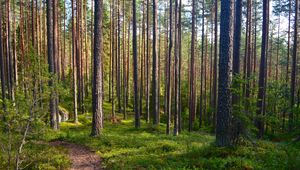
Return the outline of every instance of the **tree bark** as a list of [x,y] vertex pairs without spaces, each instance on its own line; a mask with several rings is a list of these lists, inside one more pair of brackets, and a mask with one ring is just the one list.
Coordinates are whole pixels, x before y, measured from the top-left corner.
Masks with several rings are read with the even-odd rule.
[[[241,32],[242,14],[242,0],[237,0],[235,6],[235,17],[234,32],[234,36],[233,55],[233,75],[236,76],[239,74],[240,74],[240,54],[241,36]],[[238,100],[238,96],[234,94],[233,95],[232,100],[232,104],[237,104]],[[239,86],[234,84],[234,87],[239,87]]]
[[217,82],[218,78],[217,73],[218,69],[217,65],[218,61],[218,0],[215,0],[214,5],[215,11],[214,11],[215,13],[214,18],[215,16],[214,25],[214,58],[213,69],[214,67],[213,76],[213,95],[212,106],[214,110],[213,111],[213,126],[215,130],[216,119],[217,107]]
[[78,121],[78,114],[77,95],[77,75],[76,58],[77,60],[76,53],[76,35],[75,18],[74,1],[74,0],[71,1],[72,13],[72,60],[73,78],[73,101],[74,123],[77,123]]
[[171,73],[172,49],[173,44],[172,39],[172,5],[172,0],[170,0],[169,19],[169,46],[167,66],[168,66],[167,77],[167,126],[166,133],[169,134],[170,134],[171,118]]
[[153,112],[153,123],[154,125],[158,125],[160,121],[159,118],[159,114],[158,97],[158,64],[157,45],[157,5],[157,0],[153,0],[153,40],[152,55],[153,59],[152,68],[152,100],[153,108],[152,106]]
[[189,101],[189,131],[192,131],[193,125],[193,118],[195,114],[195,83],[194,79],[195,69],[195,32],[195,23],[196,15],[195,13],[196,9],[196,4],[195,0],[193,0],[192,3],[192,29],[191,46],[191,51],[190,68],[190,84]]
[[1,75],[1,87],[2,101],[3,111],[6,112],[6,91],[5,82],[6,84],[5,75],[5,71],[4,56],[3,52],[2,35],[2,8],[0,8],[1,9],[0,14],[0,65],[1,69],[0,67]]
[[100,0],[99,1],[95,1],[95,8],[94,12],[95,12],[94,39],[94,72],[93,70],[94,75],[93,82],[93,103],[92,101],[93,107],[93,111],[92,130],[91,135],[96,136],[100,135],[101,129],[102,127],[103,129],[103,117],[102,102],[103,98],[102,89],[102,65],[103,41],[102,36],[103,38],[102,27],[103,6],[103,2],[104,1]]
[[[265,73],[267,69],[266,59],[268,47],[267,43],[268,41],[268,17],[269,13],[268,12],[269,4],[269,0],[264,0],[263,3],[263,19],[262,38],[261,57],[260,67],[259,74],[259,82],[258,86],[259,86],[257,106],[257,116],[261,116],[263,113],[263,106],[265,95]],[[258,138],[262,138],[264,133],[264,124],[261,118],[257,118],[256,123],[256,125],[259,130],[259,131],[257,135]]]
[[296,84],[297,68],[297,55],[298,33],[298,25],[299,7],[299,0],[296,0],[295,7],[295,17],[294,34],[293,52],[292,60],[291,85],[291,101],[290,105],[291,109],[289,115],[289,132],[291,132],[293,128],[294,117],[293,110],[295,103]]
[[132,42],[133,44],[132,48],[133,52],[133,59],[134,81],[134,102],[135,120],[135,127],[138,128],[140,127],[140,120],[139,103],[138,85],[138,63],[137,44],[137,33],[136,16],[136,0],[132,0],[132,2],[133,10],[132,8],[133,14],[133,38]]
[[231,77],[231,63],[230,59],[232,54],[232,37],[233,31],[232,27],[233,23],[233,17],[232,13],[233,9],[233,0],[225,0],[221,2],[221,9],[220,32],[220,47],[219,70],[219,79],[218,102],[217,120],[216,133],[216,142],[217,146],[231,146],[230,135],[231,111],[231,97],[230,93]]
[[58,129],[56,115],[56,99],[54,86],[54,80],[55,70],[54,63],[55,65],[54,58],[54,53],[53,48],[54,50],[53,37],[54,37],[53,34],[54,33],[53,26],[53,1],[51,0],[47,0],[47,34],[48,54],[48,65],[49,65],[48,69],[50,74],[49,87],[51,89],[50,98],[50,124],[51,128],[56,129],[54,130]]

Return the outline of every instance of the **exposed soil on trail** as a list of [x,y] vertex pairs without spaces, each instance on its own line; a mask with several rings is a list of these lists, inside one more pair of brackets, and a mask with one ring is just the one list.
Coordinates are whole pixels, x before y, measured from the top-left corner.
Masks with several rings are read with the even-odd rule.
[[87,148],[87,147],[63,141],[54,141],[49,143],[51,144],[49,145],[54,146],[63,147],[67,149],[68,151],[68,155],[71,162],[71,166],[70,170],[101,170],[100,164],[101,166],[101,160],[99,156],[100,155],[98,155]]

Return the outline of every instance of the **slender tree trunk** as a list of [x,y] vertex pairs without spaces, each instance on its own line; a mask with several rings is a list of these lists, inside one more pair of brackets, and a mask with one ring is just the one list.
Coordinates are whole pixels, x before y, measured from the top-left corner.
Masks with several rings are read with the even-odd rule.
[[[238,76],[240,73],[240,55],[241,37],[241,33],[242,15],[242,0],[237,0],[235,6],[235,18],[234,31],[234,35],[233,54],[233,76]],[[233,105],[237,104],[239,100],[239,96],[237,94],[233,93],[232,99],[232,103]],[[238,82],[234,81],[233,83],[233,87],[235,88],[239,88],[240,84],[239,86]]]
[[[268,16],[269,14],[267,9],[269,8],[269,0],[264,0],[263,3],[263,19],[262,38],[261,57],[260,67],[259,76],[259,86],[257,106],[257,115],[260,116],[263,114],[263,106],[265,95],[265,72],[267,69],[266,59],[268,47],[267,43],[268,41]],[[256,121],[256,125],[259,130],[258,135],[257,133],[258,138],[262,138],[264,133],[264,124],[263,122],[259,117]]]
[[179,58],[179,64],[178,77],[179,81],[178,86],[178,91],[179,99],[178,97],[179,102],[178,119],[178,132],[180,133],[182,129],[182,104],[181,87],[181,78],[182,60],[182,53],[181,36],[181,18],[182,2],[183,1],[179,0],[179,9],[178,27],[178,38]]
[[78,91],[77,95],[79,107],[79,109],[81,112],[82,114],[82,100],[81,95],[82,97],[81,90],[81,80],[82,82],[81,71],[81,37],[80,28],[81,30],[80,12],[81,4],[79,0],[76,0],[76,41],[75,39],[76,45],[76,61],[77,77],[77,81]]
[[[165,73],[164,74],[164,88],[165,86],[164,95],[164,114],[168,114],[168,42],[169,44],[168,37],[168,28],[169,30],[168,23],[168,19],[167,14],[168,16],[167,9],[167,2],[165,5],[164,19],[165,35],[164,45],[165,51],[164,49],[165,54],[165,58],[164,69]],[[167,125],[168,127],[168,124]]]
[[178,116],[180,111],[179,108],[179,83],[180,85],[179,76],[179,40],[178,23],[178,0],[175,0],[175,37],[175,44],[174,48],[175,52],[174,53],[175,63],[174,67],[175,71],[175,104],[174,121],[174,133],[173,131],[174,136],[177,136],[178,134],[179,129],[178,127],[179,121]]
[[252,41],[252,0],[247,0],[247,24],[248,30],[247,34],[248,34],[247,38],[246,49],[247,53],[245,55],[247,59],[247,63],[246,70],[247,68],[246,77],[246,93],[245,91],[246,102],[245,107],[246,111],[248,111],[250,106],[250,87],[251,69],[251,63],[252,45],[251,47]]
[[126,99],[127,91],[127,84],[126,67],[127,60],[126,57],[126,43],[125,45],[126,39],[126,28],[125,19],[126,21],[125,14],[125,0],[123,0],[123,40],[122,44],[123,48],[123,65],[122,63],[123,67],[123,108],[124,106],[123,111],[124,120],[125,119],[127,119],[127,111],[126,113],[127,105]]
[[[142,39],[142,42],[140,46],[140,52],[141,56],[140,63],[140,74],[141,72],[140,81],[140,105],[139,103],[140,114],[143,115],[143,95],[144,73],[144,66],[145,50],[145,3],[143,0],[142,5],[142,11],[143,9],[142,18],[142,27],[141,25],[142,30],[140,35],[142,36],[141,41]],[[147,121],[147,118],[146,119]]]
[[160,114],[159,116],[158,95],[158,64],[157,45],[157,5],[157,0],[153,0],[153,40],[153,45],[152,50],[153,48],[152,57],[153,55],[152,72],[152,91],[153,117],[153,123],[154,125],[158,125],[160,121],[159,118]]
[[118,105],[118,112],[121,113],[121,77],[121,58],[121,29],[120,12],[120,0],[117,0],[117,38],[118,36],[117,43],[117,53],[116,70],[116,81],[117,79],[116,86],[117,97]]
[[54,71],[54,76],[55,74],[54,81],[54,89],[55,105],[55,111],[56,117],[57,129],[59,129],[59,116],[58,107],[59,103],[57,87],[58,80],[59,74],[58,57],[59,59],[59,52],[58,29],[58,3],[57,5],[58,0],[53,0],[53,53]]
[[48,57],[49,71],[50,75],[49,86],[51,90],[50,99],[50,124],[51,128],[56,129],[58,128],[57,123],[58,123],[56,117],[56,99],[54,87],[54,81],[55,69],[54,64],[55,66],[54,57],[54,53],[53,48],[54,50],[53,37],[54,37],[53,34],[54,33],[53,26],[53,1],[51,0],[47,0],[47,35],[48,53]]
[[293,49],[292,64],[291,81],[291,100],[290,107],[291,110],[289,114],[289,131],[291,132],[293,128],[294,117],[293,110],[295,103],[296,84],[297,68],[297,53],[298,35],[298,25],[299,7],[299,0],[296,0],[295,7],[295,17],[294,34],[294,40]]
[[4,56],[3,52],[2,35],[2,8],[0,8],[1,12],[0,10],[0,63],[1,79],[1,87],[2,101],[3,111],[6,112],[6,90],[5,83],[6,85],[5,74],[5,69]]
[[146,116],[147,114],[146,122],[150,122],[150,84],[150,78],[149,74],[150,70],[149,69],[150,51],[149,44],[150,46],[149,39],[150,38],[149,31],[150,26],[149,23],[149,9],[150,3],[149,5],[149,0],[147,0],[146,5],[147,7],[146,12],[147,10],[146,19],[147,17],[146,26],[147,24],[146,31],[146,63]]
[[131,96],[130,95],[130,85],[129,87],[130,81],[130,67],[131,63],[130,56],[130,39],[131,41],[130,35],[131,29],[130,24],[131,26],[130,22],[131,24],[131,17],[129,13],[128,28],[128,33],[127,46],[128,44],[127,50],[128,48],[127,53],[127,59],[128,59],[126,64],[127,66],[127,70],[126,68],[127,72],[126,75],[128,79],[126,86],[127,86],[126,102],[128,106],[128,104]]
[[215,16],[214,25],[214,58],[213,69],[214,67],[213,76],[213,103],[212,101],[214,111],[213,112],[213,127],[215,128],[216,121],[217,105],[217,80],[218,78],[217,73],[218,69],[217,65],[218,61],[218,0],[215,0],[214,5],[215,11],[214,11],[215,13],[214,18]]
[[[23,29],[24,25],[24,21],[23,17],[24,19],[23,6],[23,2],[24,1],[20,0],[20,21],[19,25],[20,33],[20,46],[21,50],[20,59],[23,63],[25,59],[24,39],[24,33],[23,35],[24,31]],[[25,77],[25,66],[21,66],[20,69],[22,80],[22,85],[24,89],[24,93],[25,91],[25,85],[24,81]],[[45,43],[46,45],[46,42],[44,39]],[[46,51],[45,52],[46,54]]]
[[193,118],[195,114],[195,84],[194,78],[195,70],[195,38],[195,22],[196,16],[195,12],[196,4],[195,0],[193,0],[192,3],[192,29],[191,46],[191,51],[190,68],[190,84],[189,101],[189,131],[192,131],[193,125]]
[[62,75],[62,81],[65,81],[65,69],[66,65],[65,65],[67,53],[66,55],[66,5],[64,1],[63,8],[63,30],[64,28],[63,33],[63,54],[61,59]]
[[103,129],[103,117],[102,102],[103,98],[102,89],[102,65],[103,41],[102,36],[102,31],[103,1],[101,0],[97,1],[95,1],[95,14],[94,37],[94,69],[93,74],[94,72],[93,85],[93,104],[93,112],[92,129],[91,136],[96,136],[100,135],[101,129],[102,127]]
[[[278,23],[277,38],[277,46],[276,59],[276,63],[275,76],[275,80],[278,81],[279,71],[279,58],[280,42],[280,30],[281,26],[280,28],[281,24],[280,22],[281,20],[281,8],[279,11]],[[281,0],[279,0],[279,6],[281,6]]]
[[73,105],[74,119],[74,123],[78,123],[78,119],[77,102],[77,75],[76,58],[77,60],[76,53],[76,36],[75,19],[74,1],[74,0],[71,1],[72,11],[72,55],[73,77]]
[[[18,77],[17,60],[18,60],[17,57],[17,51],[16,38],[17,40],[16,33],[16,12],[15,7],[16,5],[15,0],[13,0],[13,71],[14,75],[13,76],[14,88],[16,88],[17,85],[18,87]],[[15,89],[13,90],[15,91]]]
[[169,19],[169,46],[168,59],[167,63],[168,61],[167,81],[167,115],[167,126],[166,133],[169,134],[170,134],[171,118],[171,64],[172,58],[171,60],[172,54],[172,45],[173,47],[172,40],[172,0],[170,0]]
[[138,107],[139,102],[138,85],[138,63],[137,44],[137,36],[136,13],[136,0],[134,0],[132,1],[133,11],[133,41],[132,39],[133,46],[132,51],[133,49],[133,62],[134,78],[133,76],[134,82],[134,102],[135,120],[135,127],[138,128],[140,127],[140,118],[139,105]]
[[13,100],[13,84],[12,73],[13,75],[12,68],[12,62],[11,49],[10,40],[11,42],[10,35],[11,37],[10,18],[10,0],[6,0],[5,7],[6,5],[6,61],[7,71],[6,69],[7,76],[7,80],[8,94],[8,98]]
[[205,75],[204,74],[204,40],[205,42],[204,35],[205,24],[204,21],[205,21],[204,16],[205,1],[203,0],[202,3],[202,32],[201,41],[202,39],[201,46],[201,66],[200,81],[201,85],[200,86],[200,105],[199,112],[200,110],[199,117],[199,128],[203,127],[202,126],[203,112],[203,81]]

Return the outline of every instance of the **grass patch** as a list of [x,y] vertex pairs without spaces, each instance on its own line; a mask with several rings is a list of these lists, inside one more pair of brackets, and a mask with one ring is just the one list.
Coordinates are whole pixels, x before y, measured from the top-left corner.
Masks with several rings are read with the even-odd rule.
[[[143,121],[141,123],[141,129],[134,128],[134,123],[132,117],[128,120],[123,120],[118,123],[113,123],[105,121],[101,137],[90,137],[91,121],[89,115],[80,115],[79,119],[82,124],[74,124],[70,122],[61,123],[61,131],[55,133],[55,135],[51,135],[52,139],[59,139],[78,144],[87,146],[101,155],[103,168],[112,169],[297,169],[300,165],[300,157],[299,148],[294,145],[290,145],[279,143],[275,143],[264,141],[259,141],[256,145],[248,144],[242,146],[230,148],[219,148],[214,146],[215,137],[207,133],[197,132],[189,133],[185,131],[178,136],[165,135],[165,125],[161,124],[157,127],[152,126]],[[105,104],[108,110],[109,105]]]

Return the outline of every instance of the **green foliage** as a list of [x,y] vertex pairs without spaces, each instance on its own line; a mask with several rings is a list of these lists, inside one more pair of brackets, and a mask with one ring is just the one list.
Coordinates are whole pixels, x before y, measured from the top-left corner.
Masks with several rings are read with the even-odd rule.
[[[66,122],[62,123],[60,132],[49,131],[46,135],[42,137],[46,140],[62,140],[78,144],[87,146],[92,150],[96,151],[102,158],[102,167],[108,169],[219,169],[294,169],[299,166],[300,153],[298,151],[300,146],[288,145],[281,143],[275,143],[263,141],[259,141],[254,144],[244,141],[243,145],[230,148],[220,148],[213,145],[214,137],[206,133],[196,132],[189,133],[185,131],[178,136],[171,136],[165,135],[165,125],[161,123],[158,127],[153,127],[142,121],[142,125],[140,129],[135,129],[131,120],[124,120],[116,124],[105,120],[104,128],[100,137],[89,137],[90,130],[91,126],[90,115],[79,115],[80,124],[74,124],[70,122]],[[110,108],[110,104],[104,103],[105,108]],[[104,109],[104,113],[110,114],[109,110]]]

